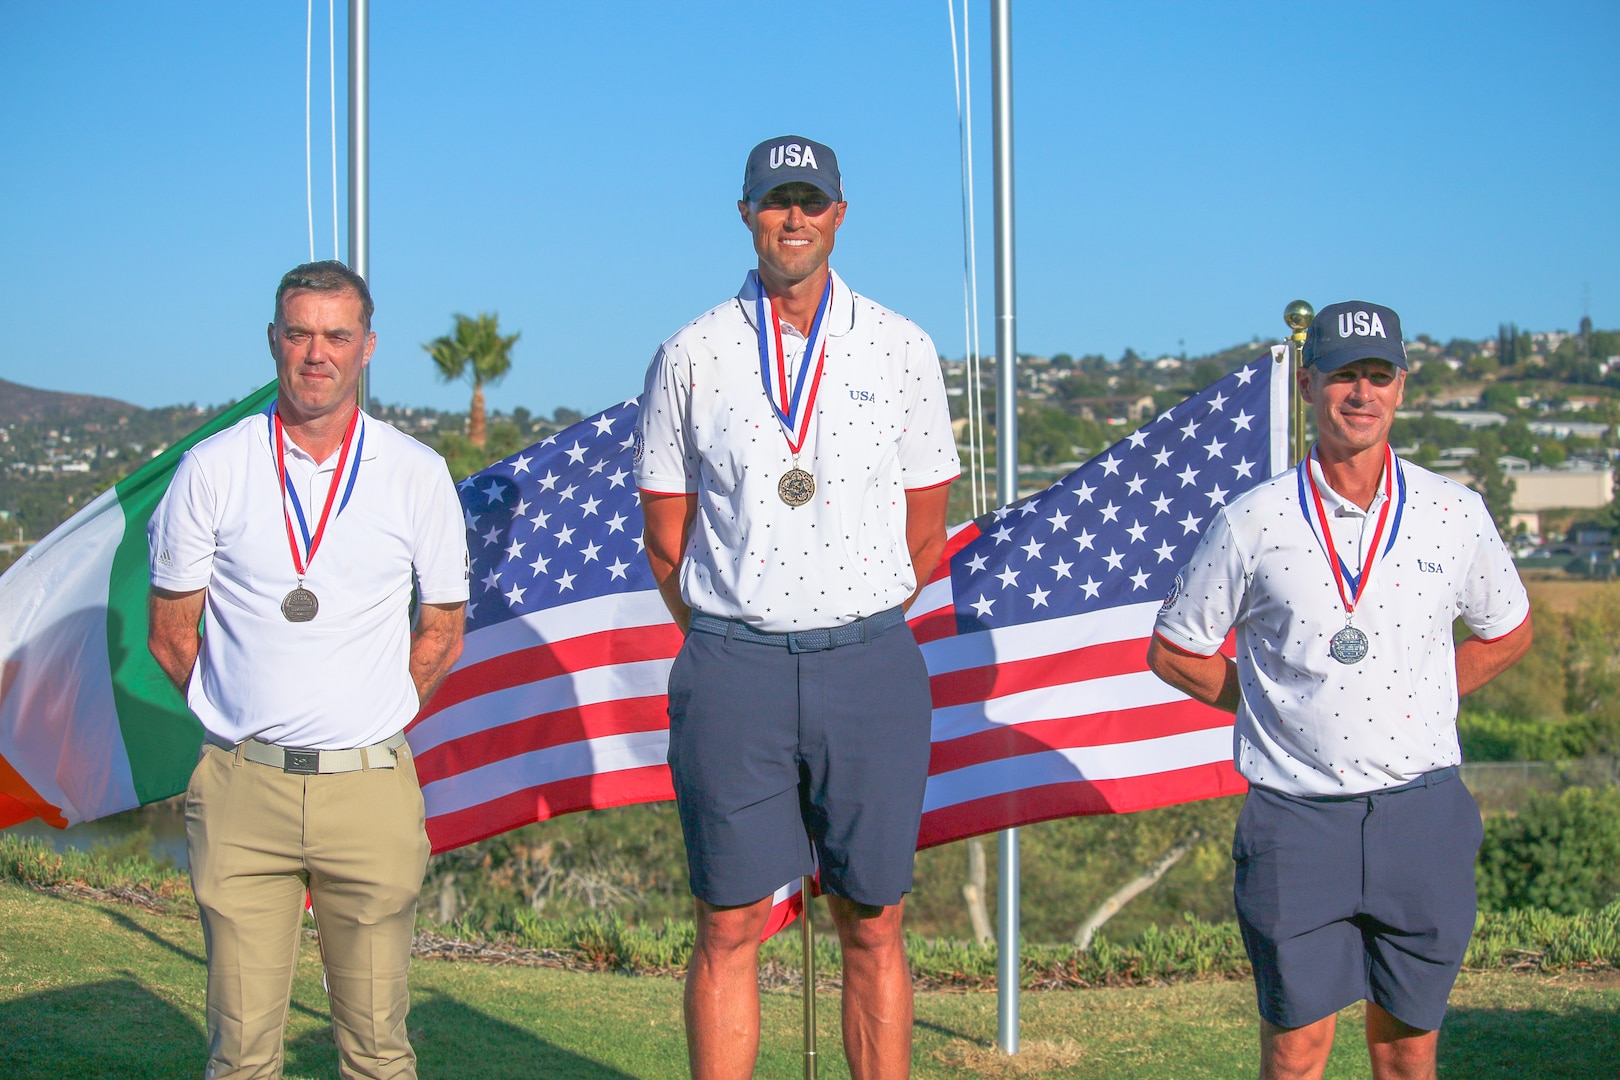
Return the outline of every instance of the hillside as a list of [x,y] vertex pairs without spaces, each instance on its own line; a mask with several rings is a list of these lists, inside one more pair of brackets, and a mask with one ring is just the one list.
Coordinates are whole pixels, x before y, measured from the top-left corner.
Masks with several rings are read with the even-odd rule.
[[29,423],[99,414],[128,415],[144,411],[140,407],[114,399],[82,394],[67,393],[38,389],[0,379],[0,424]]

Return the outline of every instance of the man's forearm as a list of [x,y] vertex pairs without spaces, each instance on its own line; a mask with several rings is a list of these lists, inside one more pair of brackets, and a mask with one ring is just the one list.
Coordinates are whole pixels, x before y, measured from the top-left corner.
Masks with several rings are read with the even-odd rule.
[[449,672],[462,653],[465,604],[448,605],[423,605],[417,630],[412,640],[409,662],[409,671],[421,704],[425,704]]
[[945,548],[947,540],[946,522],[950,485],[949,481],[932,487],[906,490],[906,541],[913,568],[915,584],[914,592],[904,603],[903,607],[908,610],[934,571]]
[[903,608],[908,610],[937,567],[946,543],[946,535],[942,531],[931,537],[910,552],[916,586],[912,594],[904,601]]
[[1495,640],[1486,641],[1474,634],[1456,646],[1455,663],[1458,696],[1463,697],[1479,689],[1522,658],[1529,650],[1532,640],[1531,620],[1528,614],[1522,624],[1513,631]]
[[174,686],[184,695],[200,651],[201,637],[199,625],[205,594],[204,590],[182,593],[153,587],[149,593],[148,612],[148,648],[155,661]]
[[660,577],[656,566],[653,571],[660,595],[671,615],[673,620],[684,636],[689,631],[691,610],[683,599],[677,568],[670,568]]
[[160,640],[155,637],[149,637],[149,649],[160,668],[172,683],[183,695],[186,691],[200,651],[201,638],[199,634],[192,633],[189,640]]
[[645,556],[661,597],[673,620],[684,635],[689,629],[691,610],[682,597],[679,570],[691,535],[697,508],[695,495],[665,494],[643,490],[640,494],[643,509]]
[[1226,712],[1235,714],[1242,700],[1236,665],[1231,659],[1220,653],[1205,657],[1178,651],[1156,636],[1151,641],[1147,658],[1148,666],[1160,679],[1196,700]]

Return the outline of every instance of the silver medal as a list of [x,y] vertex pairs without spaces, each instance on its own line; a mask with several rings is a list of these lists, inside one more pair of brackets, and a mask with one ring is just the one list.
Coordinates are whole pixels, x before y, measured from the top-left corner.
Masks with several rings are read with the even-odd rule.
[[1342,664],[1351,665],[1359,662],[1367,656],[1369,649],[1369,639],[1365,633],[1352,625],[1347,625],[1330,639],[1330,652],[1333,658]]
[[297,623],[309,622],[317,615],[319,605],[315,594],[300,585],[286,595],[281,604],[281,611],[287,621]]
[[810,473],[799,468],[795,467],[784,473],[779,482],[778,489],[779,496],[784,503],[792,507],[798,507],[806,504],[813,498],[816,488],[816,481]]

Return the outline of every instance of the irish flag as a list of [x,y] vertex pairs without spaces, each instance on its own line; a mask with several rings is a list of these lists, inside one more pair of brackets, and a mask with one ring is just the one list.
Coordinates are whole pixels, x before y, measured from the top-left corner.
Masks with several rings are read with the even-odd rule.
[[0,828],[37,816],[59,828],[176,795],[185,789],[202,741],[202,729],[147,650],[147,523],[168,487],[181,455],[198,441],[269,405],[277,392],[274,381],[173,446],[90,504],[34,547],[0,579]]

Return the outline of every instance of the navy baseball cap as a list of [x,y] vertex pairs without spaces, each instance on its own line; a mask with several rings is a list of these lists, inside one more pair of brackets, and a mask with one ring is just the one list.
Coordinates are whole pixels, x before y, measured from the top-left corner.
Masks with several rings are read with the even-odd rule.
[[1302,363],[1329,373],[1347,364],[1364,359],[1384,359],[1399,369],[1406,370],[1409,366],[1398,315],[1388,307],[1363,301],[1348,301],[1328,305],[1318,312],[1308,328],[1303,348]]
[[761,142],[750,152],[745,169],[742,198],[747,202],[756,202],[773,188],[792,182],[804,182],[814,186],[836,201],[843,202],[843,191],[836,155],[827,145],[799,136],[785,135]]

